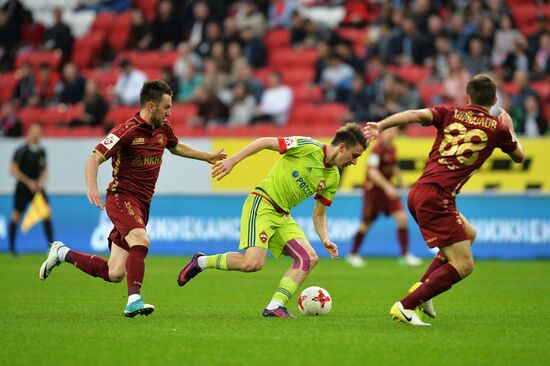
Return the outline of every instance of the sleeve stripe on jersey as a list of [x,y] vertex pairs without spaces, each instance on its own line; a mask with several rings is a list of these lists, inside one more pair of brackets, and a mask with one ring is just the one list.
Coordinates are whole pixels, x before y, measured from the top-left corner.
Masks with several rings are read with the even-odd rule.
[[324,197],[319,194],[316,194],[314,197],[314,199],[319,200],[323,205],[331,207],[332,201]]
[[320,148],[324,147],[322,146],[324,145],[316,141],[310,140],[299,140],[297,144],[299,146],[303,146],[309,144],[315,145],[316,146]]
[[285,140],[283,137],[279,137],[278,140],[280,152],[280,154],[284,154],[287,150]]

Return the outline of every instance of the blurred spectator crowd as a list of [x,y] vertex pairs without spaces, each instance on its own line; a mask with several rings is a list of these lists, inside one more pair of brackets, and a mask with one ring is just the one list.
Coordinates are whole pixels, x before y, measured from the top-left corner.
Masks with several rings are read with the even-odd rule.
[[[171,119],[176,132],[199,135],[242,133],[267,126],[312,134],[336,127],[346,121],[378,120],[399,111],[442,103],[460,104],[465,102],[465,86],[470,77],[479,73],[490,73],[499,84],[497,105],[510,112],[518,132],[528,137],[547,134],[550,111],[550,7],[549,1],[509,0],[438,1],[418,0],[133,0],[0,0],[0,136],[19,136],[31,122],[40,122],[49,136],[77,136],[100,135],[138,110],[140,85],[147,80],[160,78],[169,83],[175,93]],[[424,135],[426,130],[411,127],[408,135]]]

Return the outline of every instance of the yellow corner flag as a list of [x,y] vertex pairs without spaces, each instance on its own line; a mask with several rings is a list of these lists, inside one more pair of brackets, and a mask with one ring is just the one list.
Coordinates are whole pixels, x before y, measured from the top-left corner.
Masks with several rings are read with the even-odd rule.
[[21,229],[23,233],[27,232],[30,228],[40,221],[45,219],[50,216],[50,209],[42,193],[38,191],[34,196],[28,209],[23,219]]

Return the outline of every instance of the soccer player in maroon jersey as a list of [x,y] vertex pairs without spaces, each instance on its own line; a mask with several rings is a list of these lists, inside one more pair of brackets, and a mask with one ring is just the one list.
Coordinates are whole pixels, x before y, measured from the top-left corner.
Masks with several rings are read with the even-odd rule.
[[426,242],[430,248],[439,248],[439,251],[420,280],[409,290],[409,294],[391,307],[390,314],[394,319],[413,325],[431,325],[422,321],[419,316],[421,311],[432,317],[436,315],[431,299],[443,292],[470,274],[475,269],[471,247],[476,235],[476,230],[456,208],[455,198],[462,187],[490,156],[495,148],[499,148],[518,164],[524,160],[524,149],[517,139],[510,116],[503,109],[497,118],[490,115],[489,108],[496,103],[496,83],[487,75],[477,75],[468,82],[466,91],[467,105],[455,107],[440,105],[425,109],[404,111],[391,116],[377,123],[370,122],[363,128],[368,141],[378,138],[379,132],[391,127],[415,123],[434,126],[437,130],[437,135],[422,176],[417,181],[409,192],[408,199],[409,210],[417,223]]
[[373,148],[368,159],[368,168],[364,187],[364,194],[362,216],[362,221],[353,241],[350,255],[346,258],[349,264],[354,267],[362,267],[366,264],[358,252],[364,237],[373,223],[381,212],[393,218],[397,224],[397,235],[400,246],[401,254],[399,262],[406,265],[416,266],[421,264],[421,259],[409,253],[408,219],[400,199],[398,192],[392,182],[393,176],[397,179],[401,187],[406,187],[397,162],[396,149],[393,141],[398,132],[398,128],[391,128],[380,134],[379,141]]
[[[140,290],[143,282],[145,266],[144,261],[149,249],[150,241],[146,229],[151,201],[162,161],[162,157],[165,149],[178,156],[205,161],[211,164],[226,157],[223,148],[214,152],[205,152],[178,141],[168,120],[172,103],[172,90],[163,80],[145,81],[140,94],[140,111],[125,122],[114,127],[103,141],[97,145],[85,166],[85,177],[88,190],[87,195],[89,202],[101,209],[105,208],[114,226],[108,238],[111,253],[108,261],[101,257],[77,252],[70,249],[61,242],[52,243],[47,259],[40,268],[39,277],[43,280],[48,277],[53,268],[64,262],[69,262],[84,272],[92,276],[101,278],[108,282],[120,282],[126,274],[128,290],[128,302],[124,310],[124,316],[133,317],[138,314],[148,315],[154,311],[154,306],[143,302],[140,295]],[[98,166],[111,157],[113,179],[108,188],[105,205],[97,186]]]

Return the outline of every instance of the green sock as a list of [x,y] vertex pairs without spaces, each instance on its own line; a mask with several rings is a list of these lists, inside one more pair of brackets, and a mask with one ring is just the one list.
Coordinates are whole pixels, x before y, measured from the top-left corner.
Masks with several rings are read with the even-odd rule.
[[277,290],[272,297],[272,301],[278,301],[284,305],[291,298],[298,288],[298,284],[291,279],[287,277],[283,277],[280,282],[279,286]]
[[225,254],[220,254],[208,256],[206,259],[206,268],[214,268],[216,269],[228,271],[229,270],[227,266],[227,257],[228,253],[223,253]]

